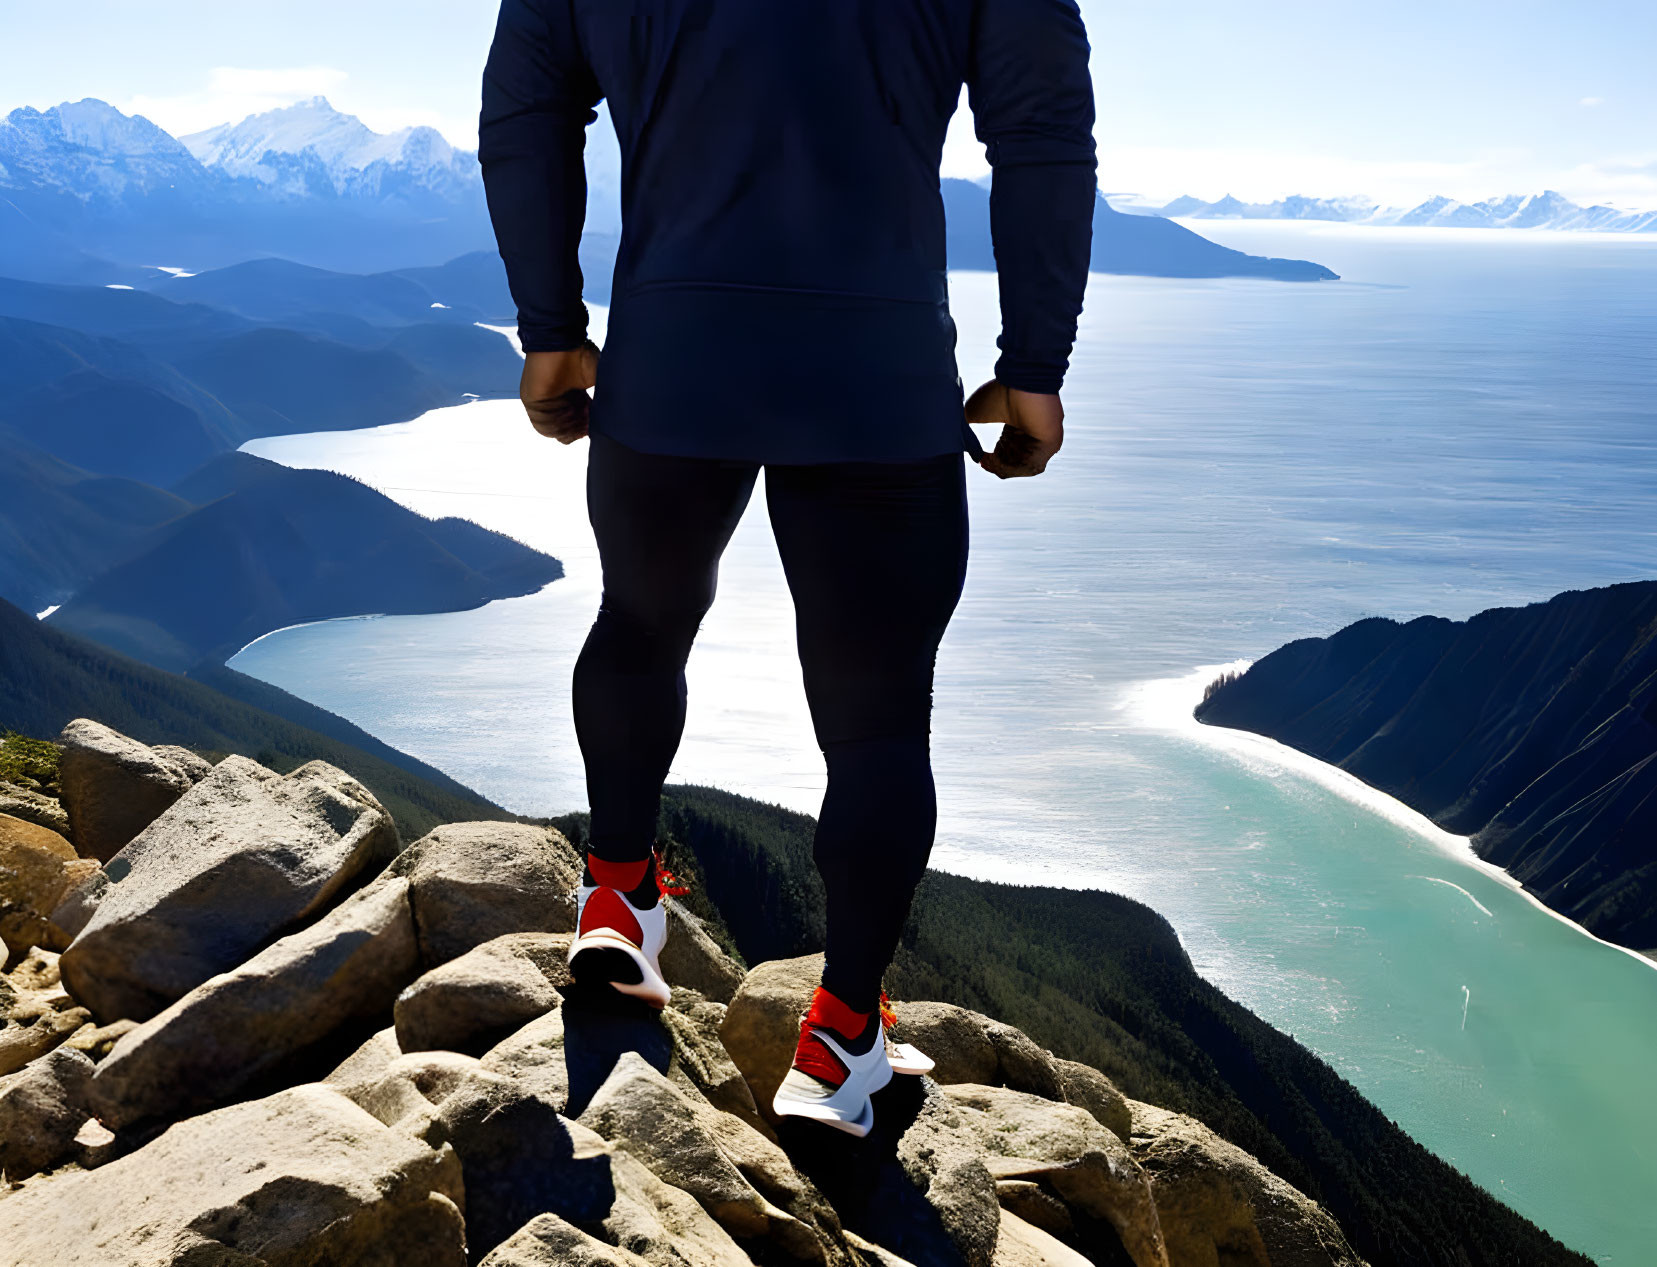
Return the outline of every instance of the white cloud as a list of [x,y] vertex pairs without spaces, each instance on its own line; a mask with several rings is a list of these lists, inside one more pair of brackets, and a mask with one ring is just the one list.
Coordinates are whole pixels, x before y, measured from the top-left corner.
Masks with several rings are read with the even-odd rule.
[[[426,108],[404,108],[368,105],[359,108],[349,107],[342,101],[333,102],[340,109],[356,115],[372,130],[383,133],[394,132],[407,127],[429,126],[441,133],[453,146],[469,150],[476,150],[478,122],[476,114],[457,117]],[[609,126],[602,117],[594,128]]]
[[345,71],[330,67],[262,68],[217,67],[210,71],[206,85],[194,92],[171,96],[137,95],[116,105],[128,114],[141,114],[174,135],[185,135],[320,95],[334,93],[350,79]]
[[1615,156],[1582,164],[1562,176],[1561,191],[1580,190],[1580,196],[1572,194],[1580,202],[1601,202],[1624,208],[1657,208],[1657,150],[1643,153]]
[[[1099,135],[1099,179],[1101,188],[1161,203],[1186,193],[1211,200],[1230,194],[1248,202],[1267,202],[1294,194],[1327,197],[1361,194],[1384,206],[1412,206],[1437,194],[1467,201],[1554,189],[1581,203],[1608,202],[1621,207],[1657,207],[1657,153],[1586,163],[1565,170],[1540,161],[1528,149],[1504,148],[1475,152],[1460,160],[1377,160],[1261,147],[1185,148],[1112,144],[1103,123]],[[943,175],[979,179],[989,171],[964,99],[951,123],[943,153]]]
[[1585,108],[1596,108],[1605,104],[1605,100],[1603,97],[1591,96],[1580,98],[1579,105]]
[[139,95],[113,103],[128,114],[141,114],[177,137],[319,96],[327,97],[338,110],[358,116],[371,129],[384,134],[415,126],[432,126],[458,147],[476,149],[477,121],[475,115],[456,117],[423,107],[407,108],[353,100],[348,72],[337,68],[318,66],[285,68],[213,68],[201,90],[172,96]]

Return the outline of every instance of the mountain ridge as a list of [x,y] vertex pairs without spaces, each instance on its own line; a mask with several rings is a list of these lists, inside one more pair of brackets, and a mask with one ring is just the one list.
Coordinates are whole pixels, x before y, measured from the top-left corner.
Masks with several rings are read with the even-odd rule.
[[377,425],[404,420],[475,396],[514,396],[522,362],[508,339],[476,324],[460,303],[434,310],[432,293],[415,277],[347,277],[280,262],[268,267],[246,267],[202,275],[199,293],[221,306],[174,301],[143,291],[0,280],[0,540],[9,544],[0,562],[0,595],[33,610],[60,603],[126,555],[169,517],[167,488],[204,463],[262,435]]
[[[0,242],[0,274],[9,271],[37,280],[85,279],[99,258],[113,260],[106,282],[156,285],[155,275],[130,265],[161,263],[201,272],[272,254],[322,268],[368,273],[442,266],[457,256],[494,247],[476,154],[455,148],[429,127],[379,135],[319,97],[177,139],[94,98],[44,111],[18,110],[0,121],[0,199],[9,200],[20,220],[16,243]],[[1176,277],[1250,276],[1299,281],[1333,279],[1334,273],[1305,261],[1268,261],[1210,243],[1196,235],[1158,235],[1103,204],[1095,213],[1097,271]],[[613,135],[602,126],[590,134],[588,208],[583,263],[598,298],[613,260],[620,223],[618,159]],[[951,236],[972,262],[950,266],[978,268],[993,260],[988,231],[988,190],[974,182],[945,180],[944,196],[971,221],[970,237],[952,229]]]
[[1506,195],[1468,203],[1439,194],[1411,207],[1388,207],[1360,195],[1328,198],[1294,195],[1268,203],[1246,203],[1228,195],[1211,203],[1186,195],[1160,206],[1119,195],[1129,213],[1170,218],[1292,220],[1319,220],[1382,226],[1541,229],[1629,233],[1657,232],[1657,210],[1621,209],[1607,205],[1581,206],[1553,190],[1534,195]]
[[408,127],[389,134],[374,133],[356,117],[335,110],[323,95],[178,138],[179,143],[205,167],[235,178],[251,179],[274,191],[305,198],[327,189],[341,198],[398,196],[412,188],[456,197],[476,170],[476,153],[457,149],[432,127]]

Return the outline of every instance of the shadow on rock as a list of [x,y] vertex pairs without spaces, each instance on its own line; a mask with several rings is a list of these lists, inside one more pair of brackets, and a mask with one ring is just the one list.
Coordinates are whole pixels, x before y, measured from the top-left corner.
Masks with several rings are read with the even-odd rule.
[[673,1049],[672,1039],[655,1008],[605,987],[594,988],[577,983],[568,986],[563,1006],[564,1050],[569,1086],[566,1114],[572,1118],[580,1116],[623,1054],[635,1051],[660,1072],[666,1074]]
[[843,1226],[919,1267],[962,1267],[968,1261],[945,1228],[937,1212],[906,1171],[897,1153],[900,1141],[919,1116],[926,1101],[921,1079],[899,1077],[872,1098],[876,1123],[868,1136],[860,1139],[820,1124],[796,1118],[784,1118],[779,1129],[779,1141],[798,1170],[809,1178],[835,1208]]
[[537,1216],[549,1212],[574,1223],[595,1223],[606,1216],[616,1200],[609,1156],[579,1149],[554,1105],[537,1096],[521,1094],[509,1081],[484,1076],[471,1082],[443,1103],[441,1115],[427,1133],[427,1143],[452,1145],[462,1161],[465,1183],[467,1238],[474,1262]]

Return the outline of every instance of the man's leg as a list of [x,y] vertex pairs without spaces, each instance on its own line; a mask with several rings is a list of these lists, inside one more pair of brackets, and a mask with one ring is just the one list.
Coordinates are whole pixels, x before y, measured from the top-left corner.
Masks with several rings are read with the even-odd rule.
[[828,782],[815,840],[815,858],[826,886],[827,950],[823,986],[855,1014],[872,1013],[932,846],[937,812],[929,749],[932,680],[937,649],[963,589],[968,548],[964,459],[957,453],[917,463],[867,463],[767,468],[767,497],[773,527],[796,606],[798,644],[816,736],[827,760]]
[[661,787],[681,738],[686,708],[685,664],[698,628],[715,595],[718,561],[751,496],[758,469],[755,464],[642,453],[600,435],[592,438],[587,478],[588,506],[603,569],[601,609],[575,666],[572,702],[577,735],[585,764],[591,815],[589,854],[612,877],[644,876],[655,837]]

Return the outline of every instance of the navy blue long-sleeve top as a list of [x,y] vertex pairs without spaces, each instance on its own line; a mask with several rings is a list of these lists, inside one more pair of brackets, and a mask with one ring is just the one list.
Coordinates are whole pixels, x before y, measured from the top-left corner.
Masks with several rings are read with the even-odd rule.
[[590,429],[645,451],[779,463],[914,459],[977,446],[965,424],[945,272],[945,227],[939,172],[945,133],[963,84],[993,172],[990,209],[1003,319],[996,379],[1024,391],[1058,392],[1068,365],[1087,276],[1095,189],[1094,113],[1086,34],[1076,0],[504,0],[484,77],[479,149],[488,201],[527,351],[578,348],[588,333],[577,252],[585,211],[584,131],[605,99],[622,151],[622,229]]

